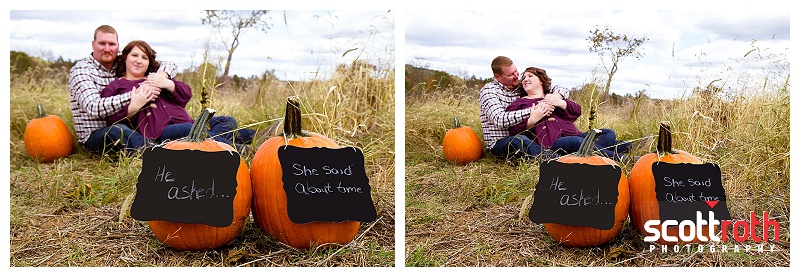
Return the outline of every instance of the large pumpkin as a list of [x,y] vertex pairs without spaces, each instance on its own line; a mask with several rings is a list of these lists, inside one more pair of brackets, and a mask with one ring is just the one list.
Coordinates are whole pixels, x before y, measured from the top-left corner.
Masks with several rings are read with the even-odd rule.
[[[652,171],[652,167],[654,163],[659,162],[675,164],[683,163],[696,164],[702,164],[701,160],[687,152],[672,148],[672,136],[668,122],[660,122],[658,141],[656,152],[647,154],[643,156],[634,164],[630,174],[629,179],[631,194],[631,216],[633,224],[640,233],[648,235],[643,227],[648,220],[660,220],[658,200],[656,196],[654,175]],[[666,230],[668,235],[678,237],[678,227],[670,227]],[[661,244],[674,245],[677,243],[664,241],[663,237],[657,241]],[[708,235],[708,226],[705,226],[699,234]],[[661,231],[661,224],[653,227]],[[696,236],[691,242],[698,242],[700,241]],[[685,234],[688,234],[688,226]]]
[[338,144],[331,139],[316,133],[303,131],[301,124],[301,114],[298,101],[290,97],[287,101],[287,106],[284,121],[284,134],[270,138],[259,147],[251,163],[251,179],[253,183],[253,202],[252,206],[254,219],[260,229],[272,235],[279,241],[297,249],[308,249],[313,245],[334,244],[346,244],[353,240],[359,229],[360,222],[356,221],[332,222],[314,222],[299,224],[293,222],[289,219],[287,209],[287,199],[282,179],[282,169],[278,156],[278,148],[287,145],[305,148],[321,147],[328,148],[339,148]]
[[[559,242],[563,245],[573,247],[591,247],[601,245],[607,243],[620,234],[625,221],[628,216],[628,212],[630,204],[630,197],[628,183],[627,179],[621,171],[618,186],[618,192],[617,203],[615,207],[615,217],[614,226],[610,229],[604,230],[583,226],[571,226],[554,223],[547,223],[543,224],[545,228],[553,239]],[[571,164],[609,165],[618,166],[613,160],[600,156],[591,154],[594,147],[597,136],[601,131],[594,128],[588,133],[577,152],[570,155],[560,157],[557,161],[562,163]]]
[[454,124],[453,128],[447,131],[443,140],[443,152],[447,160],[453,163],[462,165],[479,160],[483,153],[483,144],[473,129],[468,126],[462,126],[460,125],[457,117],[454,117]]
[[36,118],[29,121],[24,132],[24,144],[28,154],[35,160],[42,162],[50,162],[60,158],[68,157],[72,152],[74,145],[74,137],[60,117],[53,115],[46,115],[41,102],[37,106],[38,109]]
[[[216,227],[204,224],[194,223],[189,224],[164,221],[148,221],[151,230],[161,242],[174,249],[192,251],[213,249],[227,244],[236,238],[241,233],[244,223],[250,212],[250,205],[252,198],[252,192],[250,178],[246,163],[240,157],[240,162],[236,176],[237,183],[235,196],[233,200],[233,209],[234,213],[233,222],[228,227]],[[178,150],[195,150],[207,152],[236,151],[232,146],[207,138],[208,134],[206,129],[215,111],[211,109],[204,109],[194,123],[189,134],[186,138],[170,142],[163,146],[167,149]]]

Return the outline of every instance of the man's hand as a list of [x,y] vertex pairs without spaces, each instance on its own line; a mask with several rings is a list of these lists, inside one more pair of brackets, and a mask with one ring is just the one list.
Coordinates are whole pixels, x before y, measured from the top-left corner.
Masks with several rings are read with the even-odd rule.
[[545,95],[543,102],[553,106],[556,107],[566,110],[567,106],[566,102],[559,93],[551,93]]
[[174,92],[175,86],[174,82],[168,78],[166,72],[160,71],[156,73],[150,74],[146,77],[146,81],[144,83],[156,88],[160,90],[165,89],[170,92]]

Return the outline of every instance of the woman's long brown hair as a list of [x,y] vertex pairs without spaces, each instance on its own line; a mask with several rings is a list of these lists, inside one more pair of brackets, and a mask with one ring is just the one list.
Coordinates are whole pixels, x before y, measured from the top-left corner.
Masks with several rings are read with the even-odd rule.
[[[547,75],[546,70],[540,68],[534,67],[527,67],[524,72],[530,72],[535,76],[539,78],[542,83],[542,87],[544,92],[544,94],[548,94],[552,93],[551,88],[551,78]],[[520,87],[520,93],[522,97],[527,96],[527,93]]]
[[156,52],[145,41],[139,40],[135,40],[128,43],[123,49],[121,54],[117,58],[117,65],[115,69],[115,74],[117,78],[125,77],[126,70],[126,66],[125,62],[128,56],[134,47],[138,47],[147,55],[149,62],[148,68],[145,73],[146,77],[149,73],[156,72],[160,66],[159,62],[156,61]]

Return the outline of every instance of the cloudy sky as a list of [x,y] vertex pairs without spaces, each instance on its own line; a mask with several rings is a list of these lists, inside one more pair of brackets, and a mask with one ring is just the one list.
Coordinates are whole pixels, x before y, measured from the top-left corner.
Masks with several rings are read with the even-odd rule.
[[[395,12],[384,10],[314,11],[302,10],[298,11],[275,11],[270,14],[272,26],[266,33],[256,29],[249,29],[241,37],[240,45],[234,53],[230,73],[245,77],[262,74],[265,70],[273,70],[280,79],[289,80],[310,79],[316,76],[326,77],[336,65],[350,62],[357,57],[375,64],[394,66]],[[107,24],[113,26],[119,34],[120,49],[131,40],[145,40],[157,51],[159,60],[175,61],[182,70],[202,63],[204,47],[209,42],[217,60],[224,60],[226,53],[221,45],[221,40],[231,41],[228,29],[220,35],[209,26],[201,24],[203,10],[153,11],[142,10],[126,11],[44,11],[10,10],[10,50],[23,51],[33,56],[77,60],[90,56],[94,29],[100,25]]]
[[[536,10],[521,3],[512,11],[500,9],[443,9],[439,4],[427,9],[413,9],[425,5],[409,5],[400,11],[378,8],[364,10],[324,11],[292,10],[271,13],[272,28],[265,33],[256,29],[249,30],[243,35],[240,47],[234,54],[231,73],[246,77],[274,69],[278,78],[293,80],[326,77],[337,64],[350,62],[357,56],[373,63],[394,65],[395,55],[399,55],[399,65],[408,64],[446,71],[457,76],[492,77],[488,63],[497,55],[509,56],[521,70],[528,66],[544,67],[556,84],[571,88],[606,76],[600,57],[588,51],[589,30],[609,26],[614,32],[650,38],[641,50],[645,56],[640,60],[631,57],[623,59],[612,83],[612,91],[623,95],[644,89],[652,98],[678,98],[697,86],[704,86],[716,79],[740,81],[744,75],[753,76],[786,64],[788,59],[790,9],[757,10],[745,5],[728,11],[710,8],[672,10],[668,8],[603,10],[566,9],[567,3]],[[77,60],[89,56],[93,31],[99,24],[110,24],[119,31],[121,45],[135,39],[147,40],[157,51],[161,60],[175,61],[182,69],[200,64],[205,44],[210,42],[219,60],[225,55],[220,43],[222,37],[200,21],[204,14],[202,10],[146,11],[67,11],[25,10],[10,10],[9,31],[9,50],[23,51],[34,56]]]
[[[708,9],[704,10],[566,10],[562,9],[544,10],[520,3],[516,11],[490,11],[466,10],[445,12],[434,10],[405,10],[405,63],[445,71],[460,76],[493,77],[489,64],[494,57],[501,55],[511,58],[520,71],[529,66],[541,67],[547,70],[554,83],[570,88],[587,83],[596,78],[605,78],[606,72],[600,65],[600,56],[588,51],[590,30],[608,26],[616,33],[649,38],[642,50],[644,57],[640,60],[631,57],[622,59],[617,73],[612,79],[612,92],[623,94],[644,90],[653,98],[675,98],[697,86],[704,86],[716,79],[728,80],[728,85],[747,76],[775,68],[774,61],[783,59],[788,71],[790,10],[786,9],[759,10],[750,5],[740,6],[735,10]],[[744,57],[752,48],[757,50]]]

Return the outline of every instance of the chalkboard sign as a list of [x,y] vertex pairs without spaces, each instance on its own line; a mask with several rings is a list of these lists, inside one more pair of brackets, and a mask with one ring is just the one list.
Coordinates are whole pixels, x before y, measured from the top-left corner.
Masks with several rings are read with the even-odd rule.
[[621,167],[609,165],[569,164],[553,161],[541,164],[539,180],[535,188],[532,207],[529,212],[529,217],[532,222],[539,223],[556,223],[571,226],[582,226],[605,230],[613,228],[615,221],[615,209],[618,199],[618,186],[621,175]]
[[668,220],[676,220],[680,222],[684,220],[696,221],[699,210],[703,219],[708,220],[709,211],[713,211],[716,220],[731,220],[726,201],[726,195],[721,179],[721,169],[715,164],[687,164],[653,163],[652,170],[655,180],[656,197],[659,202],[659,215],[662,222]]
[[291,221],[298,224],[313,222],[372,221],[376,220],[377,214],[371,196],[371,190],[364,166],[364,157],[360,149],[352,147],[334,149],[328,148],[302,148],[293,146],[279,147],[278,155],[282,170],[282,179],[287,199],[287,212]]
[[196,223],[219,227],[229,226],[233,221],[233,200],[236,194],[237,181],[236,176],[240,162],[240,155],[235,152],[206,152],[194,150],[173,150],[158,147],[145,150],[142,157],[142,167],[136,186],[137,190],[130,212],[134,219],[143,221],[160,220],[178,223]]

